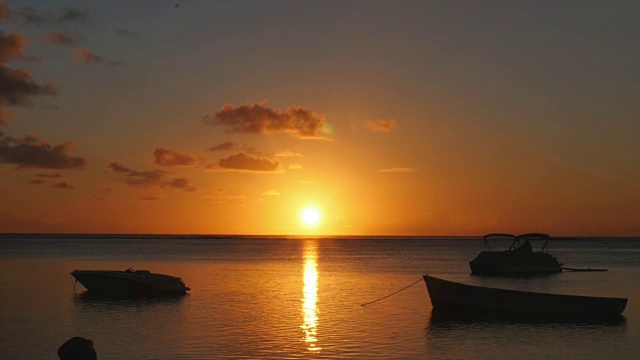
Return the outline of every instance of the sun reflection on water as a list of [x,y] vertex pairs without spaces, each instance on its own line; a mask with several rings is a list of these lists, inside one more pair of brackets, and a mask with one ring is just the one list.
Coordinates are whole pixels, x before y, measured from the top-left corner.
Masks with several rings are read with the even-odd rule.
[[305,342],[309,351],[319,351],[323,348],[317,346],[317,333],[318,321],[317,296],[318,282],[317,259],[317,249],[315,244],[305,245],[304,263],[303,288],[302,308],[303,322],[301,326],[303,330]]

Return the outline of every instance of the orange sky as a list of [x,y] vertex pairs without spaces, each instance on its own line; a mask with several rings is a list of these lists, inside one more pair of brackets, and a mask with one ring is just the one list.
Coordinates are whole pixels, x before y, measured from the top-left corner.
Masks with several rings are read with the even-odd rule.
[[[544,232],[560,236],[639,236],[640,224],[640,6],[635,2],[454,1],[287,2],[277,1],[161,1],[119,2],[87,1],[55,4],[45,1],[8,1],[0,2],[0,232],[161,233],[351,235],[479,235],[491,232]],[[321,214],[319,223],[311,226],[300,220],[302,210],[316,208]]]

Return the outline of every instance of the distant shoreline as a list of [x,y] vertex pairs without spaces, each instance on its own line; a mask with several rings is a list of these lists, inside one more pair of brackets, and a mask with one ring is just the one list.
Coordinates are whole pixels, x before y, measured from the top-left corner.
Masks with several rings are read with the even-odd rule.
[[[101,239],[108,238],[131,239],[176,239],[180,238],[191,239],[263,239],[267,240],[280,239],[320,239],[363,240],[467,240],[482,239],[482,235],[448,236],[426,235],[413,235],[409,236],[395,235],[338,235],[320,236],[298,235],[242,235],[220,234],[123,234],[73,233],[0,233],[0,239],[16,237],[23,238],[41,238],[60,239],[64,238],[83,239]],[[562,241],[576,241],[605,240],[609,239],[614,240],[640,240],[640,237],[630,236],[560,236],[558,237],[552,237],[551,240]]]

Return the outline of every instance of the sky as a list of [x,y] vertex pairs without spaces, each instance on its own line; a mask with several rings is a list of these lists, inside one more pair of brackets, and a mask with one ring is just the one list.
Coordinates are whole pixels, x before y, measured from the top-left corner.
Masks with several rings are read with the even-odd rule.
[[419,235],[448,236],[538,232],[559,236],[640,236],[640,1],[250,1],[0,1],[0,232],[298,235]]

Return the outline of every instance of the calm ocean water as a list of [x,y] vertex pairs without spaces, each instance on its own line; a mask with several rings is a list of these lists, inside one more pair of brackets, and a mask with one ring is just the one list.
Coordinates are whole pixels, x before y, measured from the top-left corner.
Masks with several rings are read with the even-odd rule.
[[[0,359],[55,359],[57,348],[72,335],[93,339],[99,359],[311,359],[315,358],[406,359],[636,359],[640,351],[640,239],[601,239],[552,241],[549,251],[568,267],[609,268],[608,272],[566,273],[534,278],[490,278],[471,276],[467,263],[484,248],[481,239],[417,239],[385,238],[335,239],[271,239],[156,236],[103,236],[90,237],[0,236]],[[528,290],[585,295],[627,297],[629,301],[622,320],[606,323],[516,322],[494,319],[470,321],[433,317],[429,295],[423,281],[397,294],[368,306],[360,306],[419,280],[424,273],[467,283]],[[75,269],[108,269],[123,270],[130,267],[179,276],[193,289],[187,296],[149,299],[109,299],[88,297],[80,283],[75,286],[69,273]],[[496,242],[494,249],[509,245]]]

